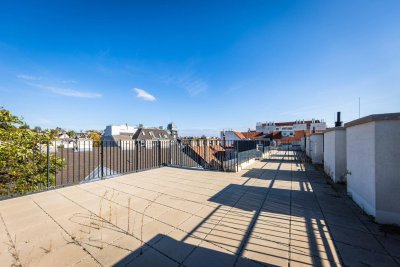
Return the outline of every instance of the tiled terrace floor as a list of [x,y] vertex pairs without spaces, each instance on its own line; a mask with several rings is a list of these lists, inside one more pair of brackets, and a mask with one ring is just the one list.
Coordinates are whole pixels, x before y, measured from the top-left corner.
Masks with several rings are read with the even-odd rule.
[[343,194],[332,189],[321,173],[309,165],[300,164],[292,152],[279,152],[270,159],[257,163],[238,173],[227,173],[171,168],[164,168],[126,175],[111,179],[36,194],[0,202],[0,266],[8,266],[18,262],[25,266],[108,266],[112,265],[145,266],[279,266],[400,266],[400,236],[384,236],[377,225],[373,223]]

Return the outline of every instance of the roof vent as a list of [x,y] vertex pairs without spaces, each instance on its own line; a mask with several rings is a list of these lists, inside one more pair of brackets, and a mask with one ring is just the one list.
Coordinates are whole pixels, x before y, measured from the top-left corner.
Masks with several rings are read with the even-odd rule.
[[341,127],[342,126],[342,122],[340,116],[341,118],[341,112],[337,112],[337,121],[335,123],[335,127]]

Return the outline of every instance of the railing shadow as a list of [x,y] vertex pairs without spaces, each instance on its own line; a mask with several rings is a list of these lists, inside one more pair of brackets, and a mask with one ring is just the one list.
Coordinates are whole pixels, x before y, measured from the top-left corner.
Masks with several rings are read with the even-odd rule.
[[[160,258],[169,259],[169,262],[173,262],[178,265],[182,265],[181,261],[176,259],[181,257],[185,258],[185,255],[190,255],[189,262],[185,262],[184,265],[189,266],[222,266],[233,265],[236,259],[236,255],[223,252],[201,246],[196,246],[170,237],[170,236],[159,234],[147,243],[151,244],[155,244],[160,240],[162,240],[162,246],[152,246],[152,247],[145,245],[133,251],[114,265],[115,266],[159,266]],[[240,259],[242,266],[266,266],[263,263],[245,258]],[[191,253],[196,249],[196,255],[191,255]],[[181,255],[176,257],[170,255]],[[268,265],[272,267],[277,265]]]
[[[325,225],[324,217],[317,203],[312,189],[306,180],[297,179],[293,180],[299,183],[300,190],[294,190],[274,187],[274,183],[278,181],[291,181],[292,170],[279,170],[275,170],[251,169],[242,176],[257,179],[271,180],[268,188],[248,185],[230,184],[208,200],[220,204],[218,209],[229,207],[234,209],[235,213],[229,213],[229,223],[221,223],[227,232],[234,233],[241,229],[242,233],[240,240],[231,240],[226,237],[225,243],[236,241],[236,245],[232,248],[238,257],[242,257],[245,251],[252,250],[248,247],[254,248],[258,239],[277,245],[281,251],[289,250],[289,245],[275,240],[284,237],[286,233],[297,227],[302,230],[294,232],[290,238],[295,244],[290,247],[290,253],[312,256],[312,266],[322,266],[328,262],[332,266],[340,265],[337,252],[331,241]],[[206,217],[203,221],[192,230],[188,237],[199,229],[210,223],[210,218]],[[293,156],[286,161],[299,165]],[[286,223],[281,224],[275,222],[285,217]],[[260,250],[256,253],[267,253],[266,246]],[[274,162],[275,159],[263,161],[265,162]],[[270,233],[270,235],[265,237],[265,233]],[[272,245],[271,250],[277,249]],[[237,199],[241,195],[246,197]],[[295,239],[302,236],[299,241]],[[265,171],[261,176],[260,171]],[[308,241],[303,241],[305,236]],[[222,225],[219,221],[216,225]],[[281,159],[280,163],[286,162]],[[274,229],[273,234],[270,229]],[[284,232],[279,232],[280,228]]]

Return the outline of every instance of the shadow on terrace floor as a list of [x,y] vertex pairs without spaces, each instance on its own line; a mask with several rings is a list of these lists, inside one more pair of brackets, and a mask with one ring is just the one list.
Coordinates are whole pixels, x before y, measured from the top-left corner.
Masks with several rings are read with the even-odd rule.
[[[184,265],[195,266],[233,266],[233,265],[237,259],[236,255],[223,252],[201,246],[197,246],[177,240],[166,235],[159,234],[149,241],[150,244],[156,244],[162,239],[162,246],[151,246],[144,245],[131,253],[113,266],[158,266],[181,265],[184,259],[189,259],[183,263]],[[264,266],[265,264],[250,259],[240,258],[237,262],[242,266]],[[277,265],[268,265],[272,267]]]

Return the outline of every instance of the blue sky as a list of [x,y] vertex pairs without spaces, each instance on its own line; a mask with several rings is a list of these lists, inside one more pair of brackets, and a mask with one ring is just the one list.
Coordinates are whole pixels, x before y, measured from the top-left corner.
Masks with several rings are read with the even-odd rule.
[[256,121],[281,121],[301,119],[322,118],[332,125],[336,111],[342,111],[344,122],[358,118],[358,98],[361,97],[361,114],[400,112],[400,1],[185,1],[2,1],[0,11],[0,105],[24,117],[30,126],[53,127],[59,126],[70,129],[104,129],[106,125],[123,123],[159,126],[174,120],[183,134],[216,134],[221,129],[231,128],[241,130],[255,127]]

